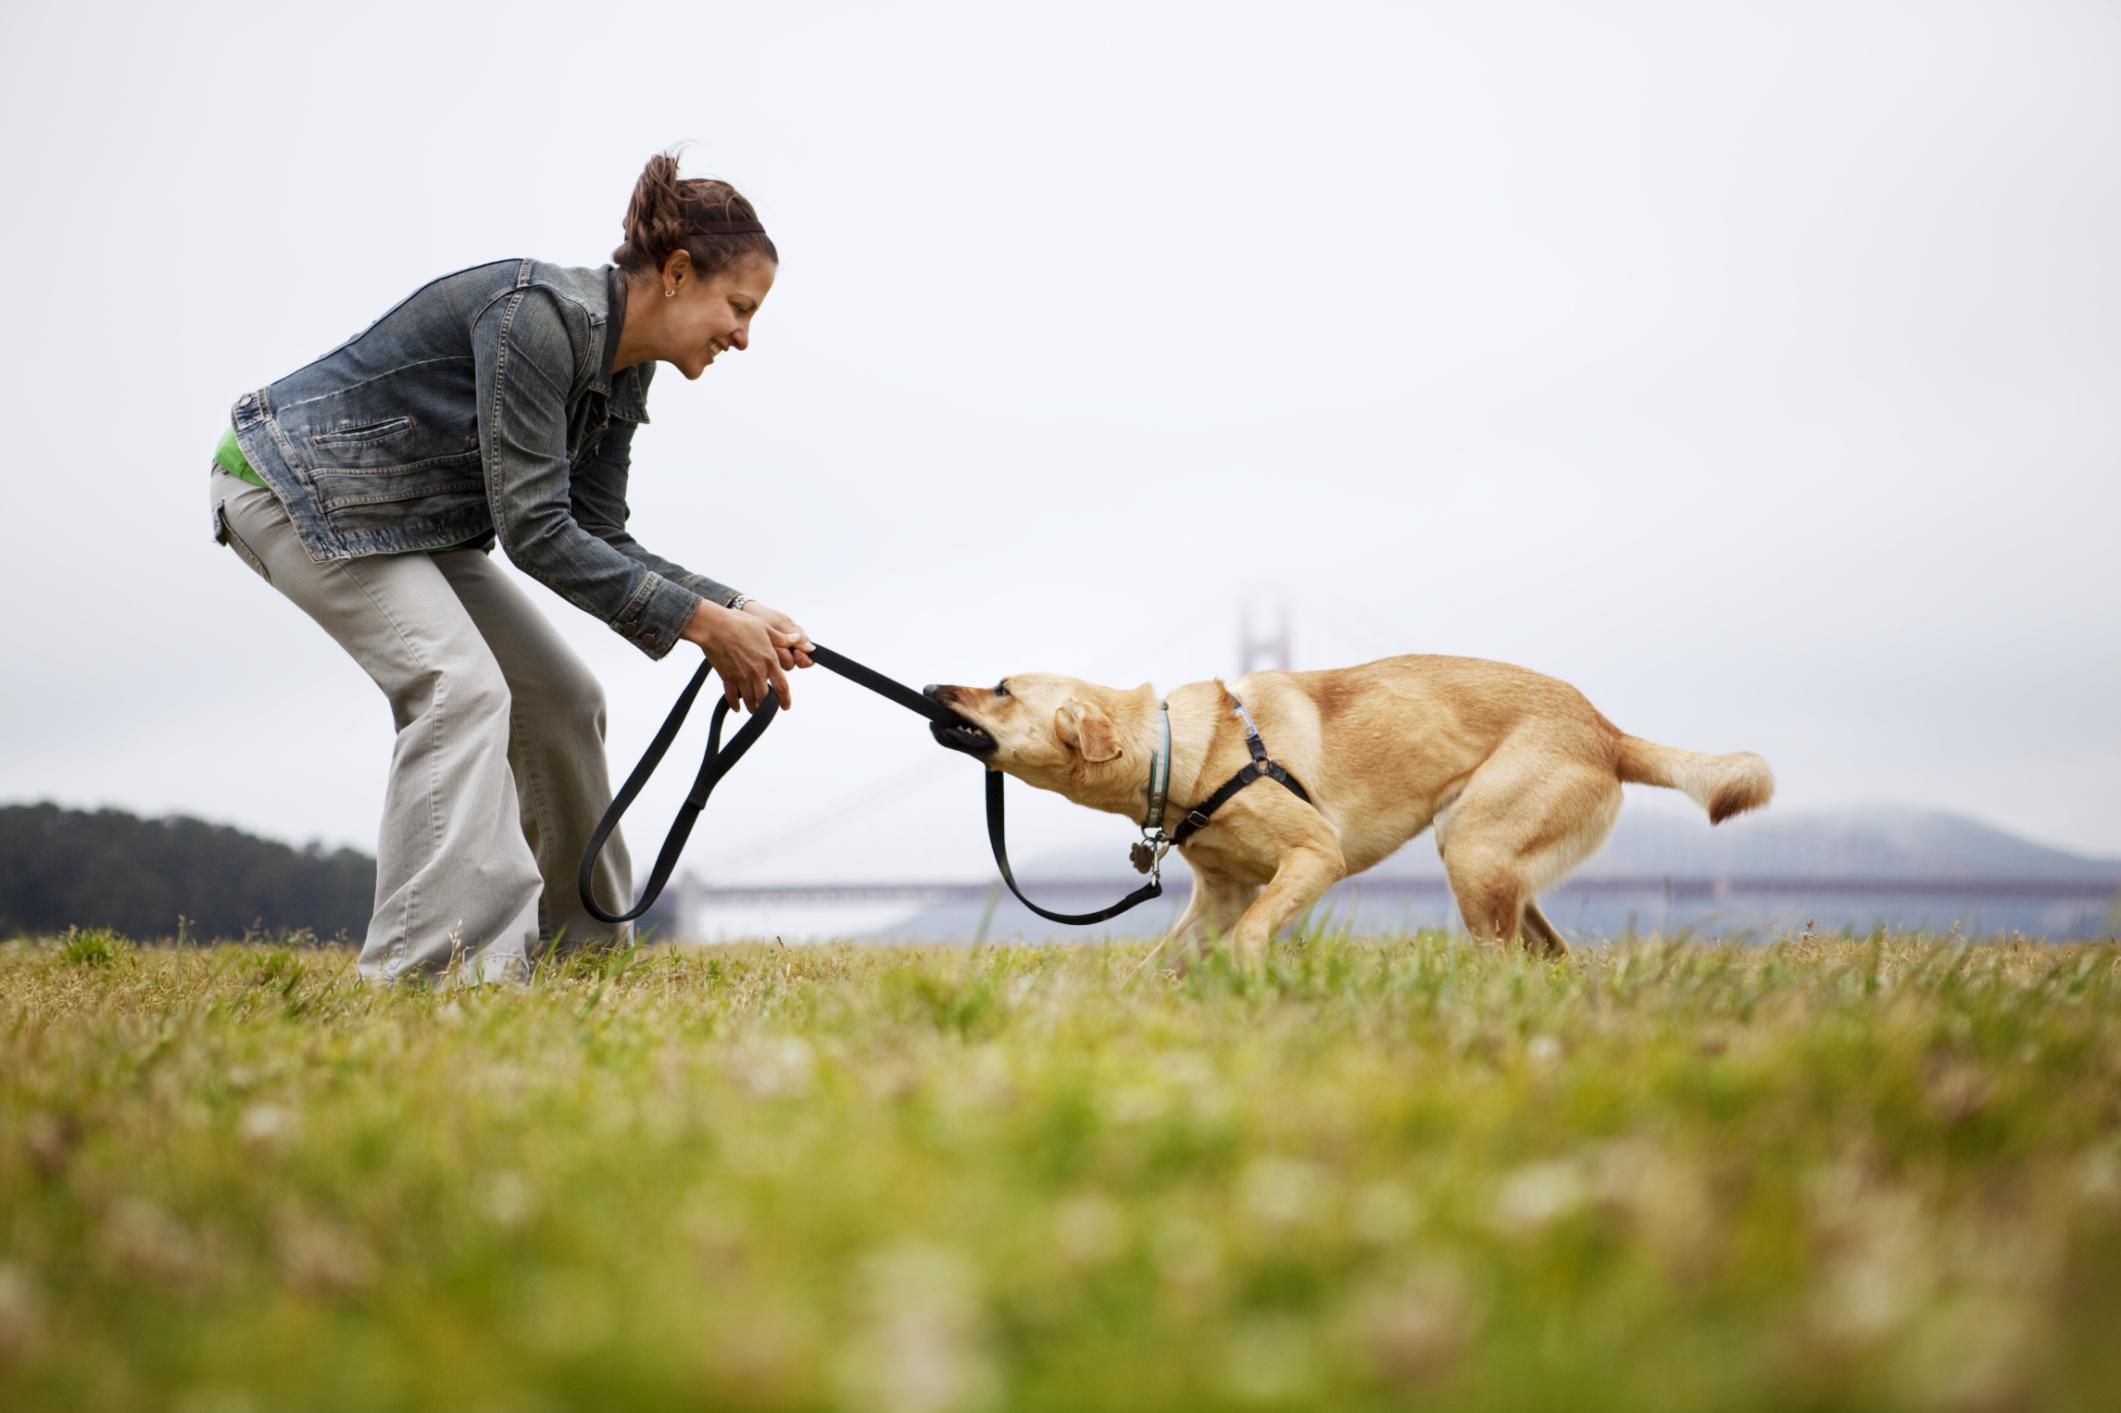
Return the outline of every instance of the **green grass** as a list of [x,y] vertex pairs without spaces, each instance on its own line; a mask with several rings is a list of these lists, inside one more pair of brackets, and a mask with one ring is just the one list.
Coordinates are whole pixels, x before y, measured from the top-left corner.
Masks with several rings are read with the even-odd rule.
[[1761,949],[1643,941],[1549,966],[1433,936],[1280,945],[1263,981],[1214,965],[1124,984],[1144,948],[660,947],[575,964],[523,991],[373,991],[339,948],[138,948],[104,933],[0,946],[0,1407],[11,1409],[735,1409],[1560,1408],[1569,1410],[2111,1407],[2121,1356],[2121,948],[1800,939]]

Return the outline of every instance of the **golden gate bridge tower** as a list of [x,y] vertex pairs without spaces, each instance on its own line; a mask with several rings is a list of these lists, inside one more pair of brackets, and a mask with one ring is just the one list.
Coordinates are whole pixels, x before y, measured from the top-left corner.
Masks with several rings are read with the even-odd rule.
[[1238,660],[1238,676],[1261,670],[1292,670],[1291,638],[1286,604],[1278,608],[1276,618],[1278,626],[1270,634],[1264,629],[1255,631],[1252,611],[1248,606],[1241,615]]

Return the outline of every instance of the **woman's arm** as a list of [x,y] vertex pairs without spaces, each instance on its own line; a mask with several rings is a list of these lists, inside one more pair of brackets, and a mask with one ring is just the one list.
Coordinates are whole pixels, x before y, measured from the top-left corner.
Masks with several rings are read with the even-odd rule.
[[493,303],[473,326],[478,421],[486,486],[498,540],[513,563],[579,608],[604,622],[654,659],[665,655],[693,624],[702,595],[675,578],[613,546],[579,524],[571,506],[566,409],[577,354],[557,298],[549,292],[529,286]]
[[[812,665],[807,634],[787,616],[720,583],[660,557],[639,544],[627,529],[631,513],[625,496],[630,474],[630,447],[636,423],[614,419],[592,459],[572,477],[571,503],[576,520],[589,532],[637,562],[701,595],[702,602],[684,636],[700,645],[723,674],[725,696],[755,710],[769,691],[786,707],[791,703],[785,670]],[[756,651],[730,650],[747,633],[743,623],[729,624],[723,611],[741,609],[740,618],[755,618],[766,627],[778,665],[757,660]]]
[[735,589],[659,556],[640,544],[629,532],[630,509],[627,500],[630,471],[630,448],[637,424],[623,419],[612,420],[593,459],[573,475],[569,498],[574,519],[588,532],[641,565],[680,584],[713,603],[727,607],[743,596]]

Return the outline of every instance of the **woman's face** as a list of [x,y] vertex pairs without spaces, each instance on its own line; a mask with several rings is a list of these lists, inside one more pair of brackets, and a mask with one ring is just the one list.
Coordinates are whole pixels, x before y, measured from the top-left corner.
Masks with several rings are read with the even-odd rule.
[[681,253],[672,259],[661,275],[660,291],[675,289],[675,294],[662,297],[658,358],[677,366],[688,380],[696,379],[722,352],[747,349],[751,320],[772,286],[777,266],[763,256],[752,255],[706,279],[697,278],[688,258]]

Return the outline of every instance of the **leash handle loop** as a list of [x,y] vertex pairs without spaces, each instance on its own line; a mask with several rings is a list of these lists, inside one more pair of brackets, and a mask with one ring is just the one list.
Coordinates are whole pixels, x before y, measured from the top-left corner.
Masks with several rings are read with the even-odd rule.
[[686,842],[713,789],[764,732],[778,711],[778,700],[770,695],[722,750],[720,737],[730,708],[726,698],[717,701],[710,721],[707,748],[693,785],[670,828],[640,899],[628,912],[608,913],[594,897],[594,866],[612,834],[671,746],[711,671],[713,666],[704,659],[641,759],[617,794],[589,839],[578,872],[578,892],[588,913],[612,926],[637,919],[651,907],[667,883]]

